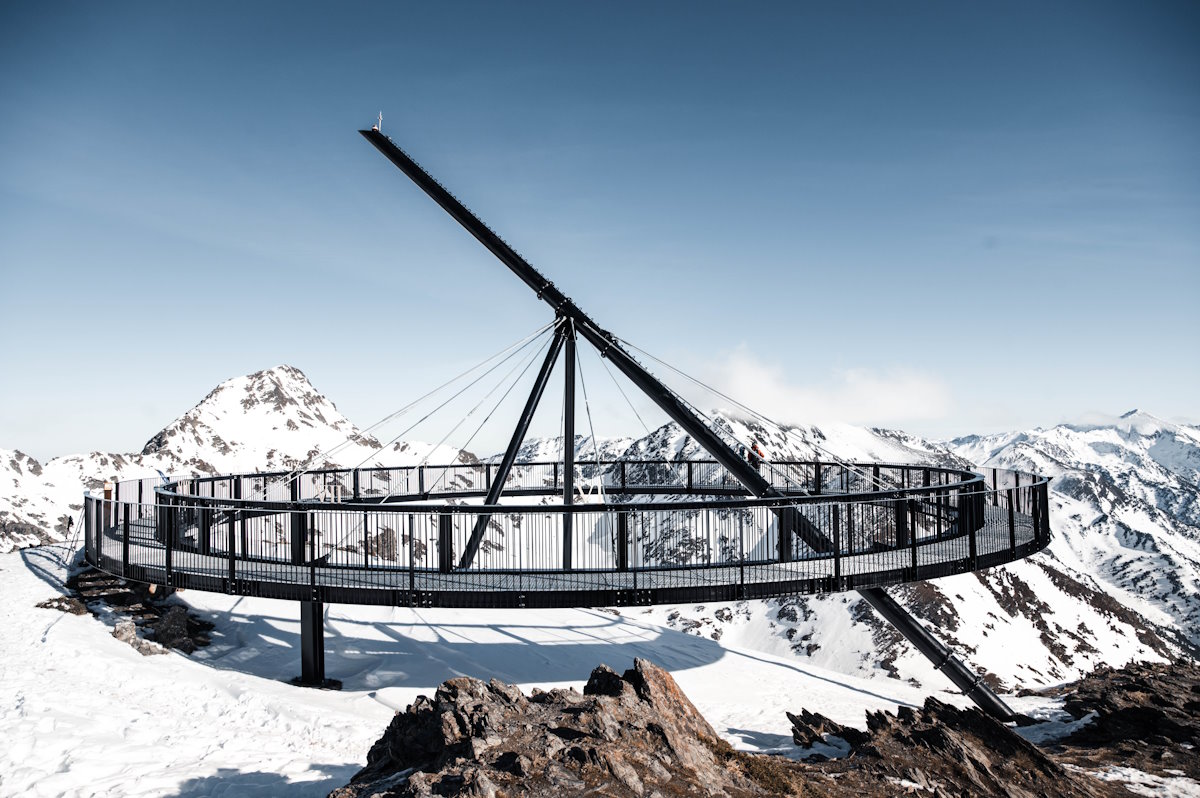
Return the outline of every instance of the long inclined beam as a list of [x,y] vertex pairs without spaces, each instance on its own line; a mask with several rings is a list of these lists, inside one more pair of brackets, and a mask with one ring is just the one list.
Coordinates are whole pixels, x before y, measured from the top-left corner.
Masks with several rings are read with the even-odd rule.
[[[567,325],[563,322],[556,331],[507,448],[487,493],[484,504],[491,507],[497,503],[524,439],[564,343]],[[479,514],[459,563],[459,569],[466,569],[471,565],[482,542],[483,535],[491,519],[491,514]]]
[[523,258],[397,146],[377,130],[358,131],[480,242],[559,314],[574,321],[577,332],[594,346],[658,405],[755,496],[773,495],[773,489],[757,470],[729,447],[671,392],[623,349],[612,334],[604,330],[543,275]]
[[[671,391],[631,356],[611,333],[605,331],[549,280],[523,258],[401,149],[379,131],[374,129],[358,131],[376,148],[480,242],[559,314],[575,322],[575,329],[675,422],[755,496],[763,497],[780,495],[761,474],[718,436]],[[960,689],[986,712],[1003,721],[1015,715],[978,676],[882,589],[872,587],[858,592]],[[833,544],[794,508],[784,508],[780,514],[780,559],[790,559],[790,533],[795,530],[807,544],[819,551],[828,551]]]

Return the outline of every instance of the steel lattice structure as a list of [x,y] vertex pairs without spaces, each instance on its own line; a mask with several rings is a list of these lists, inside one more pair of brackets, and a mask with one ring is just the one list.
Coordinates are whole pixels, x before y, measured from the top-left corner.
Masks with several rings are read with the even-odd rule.
[[[886,593],[885,586],[972,571],[1029,556],[1050,543],[1046,479],[994,469],[980,473],[923,465],[829,462],[772,462],[768,468],[749,460],[628,352],[620,339],[602,328],[378,129],[359,132],[554,309],[552,339],[505,452],[497,462],[213,476],[121,483],[110,496],[86,495],[86,561],[103,570],[137,582],[302,601],[302,680],[315,684],[324,681],[323,602],[456,607],[611,606],[722,600],[856,590],[974,701],[992,715],[1007,719],[1012,713],[982,679]],[[573,445],[565,445],[559,463],[517,463],[518,452],[555,366],[561,357],[564,375],[564,441],[575,441],[575,348],[579,338],[591,345],[702,448],[712,460],[589,462],[588,486],[596,486],[601,502],[579,491]]]

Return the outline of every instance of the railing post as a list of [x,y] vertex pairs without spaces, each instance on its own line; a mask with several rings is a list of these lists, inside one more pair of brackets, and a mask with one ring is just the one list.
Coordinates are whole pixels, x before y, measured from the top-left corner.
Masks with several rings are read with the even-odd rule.
[[304,563],[305,556],[307,529],[307,513],[299,510],[299,480],[298,476],[291,480],[289,486],[292,505],[290,516],[290,560],[293,565],[300,565]]
[[788,562],[792,561],[793,534],[795,530],[795,523],[798,510],[793,506],[783,507],[776,515],[778,522],[778,557],[780,562]]
[[909,538],[911,547],[911,555],[912,567],[915,571],[918,566],[917,520],[916,503],[912,500],[905,500],[904,504],[908,521]]
[[127,577],[129,573],[130,531],[130,505],[127,504],[122,507],[122,576]]
[[1014,489],[1010,488],[1006,490],[1007,498],[1008,521],[1010,542],[1010,548],[1014,553],[1017,545],[1016,538],[1014,499]]
[[415,571],[414,552],[415,548],[414,537],[414,516],[411,512],[408,516],[408,540],[409,586],[410,594],[415,593]]
[[835,503],[832,507],[833,535],[834,573],[834,589],[839,590],[841,586],[841,538],[840,505]]
[[854,509],[856,505],[849,502],[846,506],[846,554],[851,557],[854,553]]
[[745,579],[745,563],[746,559],[745,546],[745,529],[744,518],[740,510],[734,510],[738,521],[739,543],[739,598],[745,598],[746,594]]
[[165,565],[166,587],[172,587],[173,550],[177,531],[177,508],[170,502],[164,507],[166,516],[165,547]]
[[94,502],[90,497],[85,497],[85,502],[82,522],[84,526],[84,549],[85,559],[94,560],[93,524]]
[[427,498],[425,488],[425,465],[418,465],[418,493]]
[[974,571],[978,569],[977,528],[974,517],[977,505],[976,498],[982,499],[982,495],[973,491],[969,493],[962,493],[959,497],[959,524],[966,522],[968,527],[969,555],[970,570]]
[[210,553],[211,515],[209,506],[202,506],[198,508],[197,529],[197,551],[199,554],[206,555]]
[[629,547],[628,514],[626,510],[617,510],[617,537],[618,541],[617,562],[617,567],[619,571],[629,571]]
[[226,530],[228,554],[228,569],[229,591],[232,593],[236,591],[236,545],[235,522],[236,516],[240,515],[240,511],[231,508],[228,512],[226,526]]
[[902,547],[908,544],[907,512],[906,501],[902,498],[898,498],[894,500],[895,532],[895,545],[897,548]]
[[[247,521],[243,513],[239,510],[237,514],[238,518],[238,533],[241,551],[243,557],[249,556],[249,541],[248,536]],[[240,476],[235,478],[234,483],[234,498],[240,501],[242,498],[242,479]]]
[[[369,557],[370,539],[368,534],[369,524],[369,513],[365,509],[362,514],[363,560],[363,566],[364,570],[369,569]],[[411,514],[410,517],[410,528],[409,533],[410,543],[409,547],[410,559],[412,550],[411,541]]]
[[687,487],[687,491],[689,494],[693,492],[693,464],[690,460],[686,462],[687,477],[686,475]]
[[85,531],[85,554],[89,555],[93,565],[98,565],[98,542],[97,544],[99,520],[98,499],[93,499],[86,506],[84,515]]
[[356,501],[360,499],[360,473],[359,469],[355,468],[352,474],[352,481],[353,499]]
[[620,463],[620,482],[623,493],[625,490],[627,485],[626,470],[626,461],[622,460]]
[[1048,481],[1044,481],[1037,487],[1040,507],[1040,530],[1041,540],[1048,543],[1050,536],[1050,504],[1048,498]]
[[439,555],[439,569],[441,573],[451,573],[453,566],[452,533],[452,516],[447,513],[438,516]]
[[820,495],[822,490],[822,466],[819,460],[814,462],[813,479],[813,486],[812,491],[814,495]]

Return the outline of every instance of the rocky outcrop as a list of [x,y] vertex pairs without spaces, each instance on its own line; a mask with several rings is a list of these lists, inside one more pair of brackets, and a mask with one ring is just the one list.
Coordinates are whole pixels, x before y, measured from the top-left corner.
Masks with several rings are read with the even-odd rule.
[[157,643],[143,639],[139,634],[136,624],[131,619],[123,618],[117,621],[111,635],[118,640],[127,643],[144,656],[167,653],[166,649]]
[[793,740],[808,753],[803,770],[808,784],[824,783],[819,794],[834,796],[888,795],[905,793],[1006,798],[1082,798],[1113,795],[1111,788],[1085,775],[1072,772],[1009,728],[974,708],[962,709],[929,698],[921,709],[902,706],[896,714],[878,712],[867,714],[867,731],[843,726],[817,713],[787,714],[793,725]]
[[1057,758],[1089,771],[1100,772],[1113,767],[1130,768],[1162,778],[1188,778],[1200,783],[1200,666],[1188,659],[1171,663],[1135,664],[1120,669],[1102,668],[1076,683],[1055,691],[1064,696],[1063,708],[1075,719],[1088,721],[1052,749]]
[[[70,595],[51,600],[66,605],[53,607],[74,613],[80,609],[105,617],[115,616],[113,636],[131,645],[144,655],[166,653],[169,648],[190,654],[200,647],[209,645],[213,624],[190,613],[185,605],[172,602],[170,590],[122,580],[86,566],[71,575],[66,582]],[[43,602],[40,606],[50,606],[52,602]]]
[[582,693],[571,690],[535,691],[528,697],[512,685],[463,677],[445,681],[432,699],[423,696],[396,717],[369,752],[367,766],[330,798],[404,798],[419,796],[728,796],[787,795],[838,798],[915,795],[993,798],[1112,798],[1134,794],[1191,794],[1200,779],[1200,667],[1191,661],[1100,670],[1076,684],[1054,690],[1075,722],[1023,720],[1024,726],[1000,723],[975,708],[958,708],[929,697],[923,707],[867,713],[866,730],[845,726],[808,710],[789,715],[798,752],[797,760],[735,751],[721,740],[665,671],[642,659],[622,675],[602,665],[594,670]]
[[516,686],[464,677],[447,680],[431,699],[423,696],[396,716],[369,752],[367,766],[354,776],[350,784],[331,793],[331,798],[366,798],[370,796],[497,796],[594,795],[605,796],[747,796],[801,794],[801,783],[793,778],[794,765],[786,760],[740,754],[723,742],[664,670],[640,658],[623,676],[603,665],[594,670],[582,694],[572,690],[535,691],[527,697]]
[[1028,742],[1016,729],[1000,724],[975,709],[958,709],[929,698],[922,709],[901,708],[897,714],[869,713],[867,731],[843,726],[809,710],[787,715],[793,724],[793,740],[803,750],[805,783],[812,785],[828,779],[820,794],[840,796],[897,794],[907,789],[920,794],[1029,797],[1131,795],[1122,784],[1128,784],[1139,794],[1194,794],[1200,779],[1200,666],[1187,659],[1168,664],[1134,664],[1121,669],[1101,668],[1078,682],[1044,692],[1064,698],[1062,708],[1075,722],[1063,725],[1060,737],[1035,733],[1030,739],[1047,739],[1040,747]]

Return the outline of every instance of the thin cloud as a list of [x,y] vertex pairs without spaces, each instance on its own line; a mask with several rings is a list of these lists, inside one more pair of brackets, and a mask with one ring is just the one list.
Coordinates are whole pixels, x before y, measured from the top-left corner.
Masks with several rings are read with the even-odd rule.
[[939,377],[906,369],[893,369],[882,372],[861,368],[837,371],[818,381],[800,385],[780,366],[766,363],[743,350],[737,350],[711,364],[707,380],[719,390],[777,421],[789,423],[807,423],[837,421],[876,426],[901,426],[905,423],[945,419],[952,407],[951,391]]

